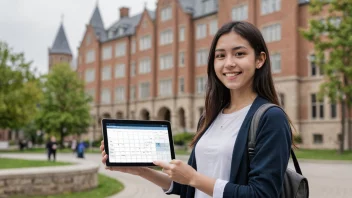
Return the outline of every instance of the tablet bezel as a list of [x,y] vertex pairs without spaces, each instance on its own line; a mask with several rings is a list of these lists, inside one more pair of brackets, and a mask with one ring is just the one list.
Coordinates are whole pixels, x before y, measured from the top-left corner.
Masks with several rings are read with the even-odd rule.
[[[171,128],[171,125],[169,121],[163,121],[159,120],[155,121],[147,120],[132,120],[112,119],[108,119],[104,118],[101,122],[102,122],[102,130],[104,141],[104,146],[106,154],[109,155],[109,149],[108,144],[107,137],[107,130],[106,125],[107,123],[111,123],[120,124],[118,123],[125,124],[144,124],[149,125],[147,124],[154,125],[166,125],[168,129],[168,134],[170,147],[171,157],[173,159],[175,159],[174,145],[173,140]],[[129,162],[127,162],[111,163],[108,158],[106,162],[106,166],[157,166],[152,163]]]

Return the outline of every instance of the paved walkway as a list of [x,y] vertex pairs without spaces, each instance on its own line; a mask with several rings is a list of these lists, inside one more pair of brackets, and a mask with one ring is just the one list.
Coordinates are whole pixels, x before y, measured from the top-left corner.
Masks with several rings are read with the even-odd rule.
[[[309,180],[310,188],[310,198],[352,198],[352,163],[337,162],[305,161],[301,160],[300,162],[303,173]],[[175,198],[179,196],[171,196],[165,195],[163,191],[157,186],[144,179],[131,175],[114,171],[107,171],[101,163],[101,156],[98,154],[87,154],[85,159],[77,159],[74,155],[58,153],[58,160],[63,161],[86,163],[96,163],[101,164],[99,172],[108,176],[119,180],[125,185],[125,189],[118,194],[110,197],[111,198]],[[46,155],[42,154],[0,154],[0,157],[9,157],[27,159],[46,159]],[[176,158],[186,161],[189,156],[179,156]],[[293,167],[290,162],[289,167]]]

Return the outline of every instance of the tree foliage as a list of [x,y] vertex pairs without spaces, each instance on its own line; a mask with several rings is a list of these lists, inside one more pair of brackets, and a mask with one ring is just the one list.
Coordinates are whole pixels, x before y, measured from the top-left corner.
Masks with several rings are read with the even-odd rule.
[[41,97],[41,91],[39,87],[39,82],[34,73],[30,68],[31,62],[26,61],[23,53],[16,53],[4,42],[0,42],[0,128],[7,129],[18,129],[24,126],[32,120],[33,120],[37,111],[37,104]]
[[91,98],[84,91],[84,84],[78,77],[76,73],[72,70],[68,64],[60,64],[53,66],[48,75],[43,77],[44,85],[44,96],[40,106],[40,111],[37,118],[37,122],[42,129],[47,133],[60,136],[61,138],[61,144],[65,136],[69,134],[78,134],[85,133],[91,122],[91,118],[89,113],[90,109],[89,102],[90,104]]
[[[305,38],[313,43],[316,56],[316,61],[326,78],[320,87],[319,96],[321,100],[325,95],[330,99],[331,103],[341,103],[342,107],[342,129],[340,151],[342,152],[343,149],[345,125],[345,110],[347,105],[350,113],[352,102],[352,23],[352,0],[310,0],[309,11],[313,16],[309,23],[309,28],[301,31],[302,34]],[[329,12],[327,16],[323,17],[325,11]]]

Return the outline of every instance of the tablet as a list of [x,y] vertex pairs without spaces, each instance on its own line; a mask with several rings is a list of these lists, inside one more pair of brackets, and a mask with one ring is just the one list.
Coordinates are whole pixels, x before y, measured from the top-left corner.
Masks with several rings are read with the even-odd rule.
[[157,121],[135,120],[102,119],[102,129],[104,140],[105,152],[109,155],[105,165],[109,166],[155,166],[152,162],[155,160],[160,160],[169,162],[175,158],[170,122],[166,121]]

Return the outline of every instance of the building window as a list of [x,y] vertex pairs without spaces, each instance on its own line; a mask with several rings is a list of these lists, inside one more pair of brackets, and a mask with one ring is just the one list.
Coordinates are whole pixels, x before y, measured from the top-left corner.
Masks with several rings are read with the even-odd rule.
[[217,19],[213,19],[215,20],[210,21],[209,28],[209,34],[211,35],[215,35],[218,29],[218,23]]
[[104,47],[102,51],[103,51],[102,54],[103,54],[102,57],[103,60],[108,60],[112,58],[112,47],[110,46],[106,46],[108,47]]
[[86,90],[86,94],[92,98],[94,102],[95,96],[95,89],[93,88],[89,89]]
[[115,57],[121,57],[126,55],[126,43],[124,42],[122,43],[117,43],[116,46],[115,53]]
[[[310,75],[313,76],[323,75],[324,73],[322,68],[317,65],[316,55],[315,54],[311,54],[309,57],[310,69]],[[324,64],[324,61],[321,61],[321,64]]]
[[162,32],[161,31],[160,38],[160,45],[162,45],[171,44],[173,41],[173,35],[172,30],[166,30]]
[[205,93],[206,85],[206,77],[197,77],[196,80],[196,92],[197,94],[201,94]]
[[95,80],[95,69],[87,69],[85,72],[85,82],[87,83],[94,82]]
[[139,73],[142,74],[148,73],[151,72],[151,63],[149,57],[148,59],[144,59],[139,62]]
[[281,54],[277,53],[278,54],[271,55],[271,61],[272,73],[280,73],[281,71]]
[[261,0],[261,11],[262,15],[269,14],[280,10],[281,8],[281,0]]
[[134,77],[136,74],[136,63],[134,62],[131,63],[131,68],[130,73],[131,77]]
[[319,118],[322,119],[324,118],[324,100],[320,101],[317,100],[317,95],[315,94],[311,94],[311,115],[313,119],[316,119],[318,116],[319,114]]
[[178,88],[179,93],[184,93],[185,86],[184,83],[184,78],[182,77],[180,78],[179,79],[179,90]]
[[95,50],[91,49],[93,50],[89,50],[86,54],[86,59],[85,59],[87,64],[90,63],[91,63],[95,61]]
[[116,64],[115,69],[115,78],[121,78],[125,77],[125,64]]
[[173,67],[173,56],[170,54],[166,55],[160,56],[160,70],[164,70],[169,69]]
[[279,93],[279,101],[282,108],[285,108],[285,95],[283,93]]
[[263,35],[264,38],[266,42],[272,42],[281,40],[281,24],[272,24],[274,25],[270,25],[263,27],[262,31]]
[[248,18],[248,5],[246,4],[244,5],[237,6],[232,9],[232,20],[235,21],[240,21],[247,20]]
[[215,3],[214,0],[203,0],[203,5],[202,3],[203,7],[203,13],[208,13],[214,10]]
[[103,88],[102,92],[101,93],[101,103],[104,104],[110,104],[111,102],[111,94],[110,89],[106,88]]
[[87,46],[91,44],[91,36],[89,33],[86,38],[86,44]]
[[125,88],[123,87],[117,87],[115,91],[115,102],[124,102],[125,100]]
[[196,65],[198,66],[202,66],[207,64],[208,55],[208,51],[205,49],[200,49],[202,50],[198,50],[197,53],[197,60],[196,64],[197,63]]
[[179,65],[180,67],[184,67],[185,65],[185,53],[184,52],[180,52],[179,55]]
[[161,10],[161,21],[166,21],[171,19],[172,17],[172,7],[170,6],[168,7],[166,7]]
[[131,86],[130,89],[130,97],[131,101],[134,101],[136,98],[136,87],[135,86]]
[[322,144],[323,142],[323,135],[321,134],[313,134],[313,143],[316,144]]
[[185,39],[185,27],[180,27],[179,32],[179,41],[184,41]]
[[131,42],[131,52],[133,55],[136,51],[136,42],[134,38]]
[[139,47],[140,51],[146,50],[151,48],[151,36],[149,35],[145,36],[144,36],[140,38],[140,42]]
[[140,84],[139,93],[139,98],[141,99],[145,99],[149,97],[150,95],[150,90],[149,92],[150,83],[148,82],[144,82],[146,83],[142,83]]
[[170,79],[166,80],[160,80],[159,85],[159,96],[168,96],[172,95],[172,80]]
[[331,105],[330,103],[330,108],[331,118],[337,118],[337,107],[336,103],[332,103]]
[[104,66],[102,70],[102,77],[101,77],[103,81],[106,80],[110,80],[111,78],[111,66]]
[[198,24],[197,27],[196,35],[196,39],[200,39],[205,38],[207,34],[206,31],[206,24]]

